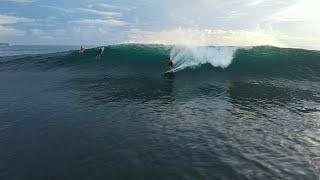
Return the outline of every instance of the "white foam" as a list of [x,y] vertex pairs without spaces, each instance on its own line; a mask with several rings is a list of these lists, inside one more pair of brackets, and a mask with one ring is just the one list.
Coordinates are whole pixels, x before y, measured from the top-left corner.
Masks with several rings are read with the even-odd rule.
[[202,47],[182,46],[176,46],[172,48],[170,53],[170,57],[173,61],[174,65],[175,66],[174,71],[178,71],[187,68],[195,68],[201,65],[209,63],[210,64],[215,67],[227,68],[232,62],[234,55],[234,54],[238,48],[236,47]]

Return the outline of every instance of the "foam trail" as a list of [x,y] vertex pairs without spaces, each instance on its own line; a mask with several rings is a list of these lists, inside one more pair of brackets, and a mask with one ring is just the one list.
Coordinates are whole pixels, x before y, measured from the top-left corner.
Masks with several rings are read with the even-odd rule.
[[170,53],[170,57],[173,61],[175,65],[174,72],[187,68],[195,68],[203,64],[205,64],[210,63],[212,66],[217,67],[225,68],[229,66],[232,62],[234,55],[234,54],[238,48],[236,47],[201,47],[181,46],[176,46],[172,48]]

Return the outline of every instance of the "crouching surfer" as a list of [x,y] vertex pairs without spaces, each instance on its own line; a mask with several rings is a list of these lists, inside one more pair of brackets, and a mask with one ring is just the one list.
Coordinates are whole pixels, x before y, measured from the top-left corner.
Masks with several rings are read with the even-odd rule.
[[103,47],[99,48],[99,49],[98,53],[96,57],[97,59],[101,59],[102,56],[104,51],[104,47]]
[[167,58],[168,68],[168,69],[170,72],[173,68],[173,61],[169,58]]
[[173,75],[173,69],[174,71],[173,62],[169,57],[168,59],[167,57],[166,62],[168,66],[168,70],[164,73],[165,76],[169,75]]

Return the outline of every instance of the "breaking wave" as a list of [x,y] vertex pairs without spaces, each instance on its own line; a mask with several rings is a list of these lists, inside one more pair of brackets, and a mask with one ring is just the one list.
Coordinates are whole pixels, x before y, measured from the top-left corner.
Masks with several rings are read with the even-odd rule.
[[81,68],[94,71],[98,67],[126,67],[126,71],[133,73],[136,71],[156,74],[161,73],[167,70],[167,66],[164,60],[169,57],[174,61],[174,71],[178,74],[181,72],[195,72],[199,73],[203,72],[224,73],[235,75],[239,74],[250,75],[273,76],[278,76],[298,78],[320,78],[320,52],[300,49],[280,48],[269,46],[261,46],[245,48],[239,47],[217,47],[213,46],[203,47],[174,46],[156,45],[132,44],[124,45],[118,45],[106,46],[104,56],[100,61],[95,58],[99,48],[88,49],[84,54],[79,54],[78,51],[70,51],[66,52],[36,55],[27,55],[0,57],[0,70],[16,71],[35,70],[53,70],[61,68]]

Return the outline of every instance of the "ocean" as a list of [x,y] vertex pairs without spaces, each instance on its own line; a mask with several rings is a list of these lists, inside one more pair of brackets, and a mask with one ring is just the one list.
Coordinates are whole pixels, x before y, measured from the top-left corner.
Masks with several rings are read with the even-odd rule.
[[[320,176],[320,51],[298,49],[280,48],[269,46],[245,47],[193,47],[135,44],[106,46],[102,59],[95,58],[99,48],[88,49],[83,55],[77,52],[78,47],[48,46],[16,46],[0,47],[0,179],[6,180],[17,179],[47,180],[136,179],[255,179],[291,179],[316,180]],[[174,73],[162,74],[168,69],[166,60],[170,56],[174,64]]]

